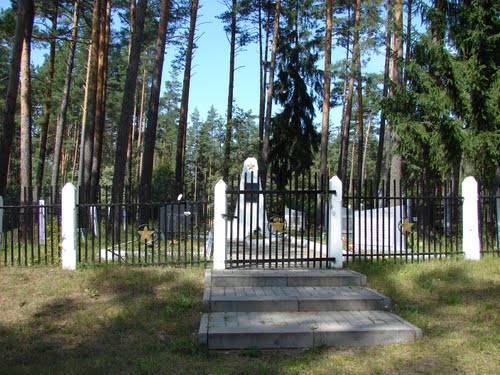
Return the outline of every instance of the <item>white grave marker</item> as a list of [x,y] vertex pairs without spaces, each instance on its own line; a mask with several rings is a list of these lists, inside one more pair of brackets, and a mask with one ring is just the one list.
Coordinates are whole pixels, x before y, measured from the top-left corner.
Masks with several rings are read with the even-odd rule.
[[259,170],[256,158],[247,158],[243,165],[239,188],[247,192],[239,195],[236,205],[235,213],[232,225],[232,238],[245,239],[248,235],[259,232],[267,237],[268,235],[267,215],[264,208],[264,195],[259,193],[262,189],[262,185],[259,176]]

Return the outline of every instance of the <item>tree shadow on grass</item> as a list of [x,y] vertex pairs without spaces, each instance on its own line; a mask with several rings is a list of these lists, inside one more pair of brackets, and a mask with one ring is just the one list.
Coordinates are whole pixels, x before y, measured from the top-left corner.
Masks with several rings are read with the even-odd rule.
[[[310,350],[215,352],[202,353],[197,350],[197,333],[201,309],[203,270],[188,271],[175,269],[103,267],[72,273],[72,282],[79,284],[75,289],[64,289],[57,295],[39,303],[33,313],[24,319],[8,325],[0,325],[0,374],[191,374],[214,373],[227,374],[326,373],[332,369],[345,372],[352,367],[360,374],[383,368],[386,372],[399,373],[415,369],[430,373],[441,373],[458,368],[455,363],[461,352],[445,353],[438,340],[452,334],[453,328],[466,315],[479,311],[495,323],[493,311],[498,311],[499,284],[492,278],[478,280],[470,276],[470,266],[462,262],[422,267],[388,262],[384,264],[361,264],[351,267],[367,275],[370,286],[388,295],[393,300],[393,311],[417,325],[421,322],[425,333],[423,343],[407,344],[396,348],[318,348]],[[448,323],[438,322],[435,329],[424,325],[438,317],[442,319],[452,307],[457,312]],[[417,351],[428,352],[430,346],[435,359],[423,363]],[[489,324],[478,322],[476,335],[483,335]],[[405,348],[410,348],[415,354],[402,358]],[[479,306],[477,310],[458,311],[470,305]],[[380,358],[385,362],[373,365]],[[328,367],[337,360],[337,366]]]
[[78,292],[62,298],[51,299],[39,305],[34,313],[23,322],[5,326],[0,325],[0,346],[1,350],[0,373],[12,374],[55,373],[87,374],[92,373],[150,373],[147,358],[170,351],[196,350],[196,339],[193,334],[198,328],[202,284],[196,275],[169,269],[159,269],[153,272],[144,269],[106,268],[77,272],[92,272],[92,278],[76,278],[80,284]]

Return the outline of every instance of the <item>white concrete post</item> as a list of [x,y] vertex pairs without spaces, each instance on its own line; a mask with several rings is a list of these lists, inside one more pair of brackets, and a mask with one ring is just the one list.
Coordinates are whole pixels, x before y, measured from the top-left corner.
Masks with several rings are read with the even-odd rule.
[[62,268],[72,270],[76,269],[76,261],[77,257],[76,248],[77,250],[76,241],[77,224],[76,219],[76,190],[75,186],[68,182],[62,189],[62,205],[61,209],[62,215],[61,222],[62,252],[61,250]]
[[480,247],[478,213],[478,184],[474,177],[468,176],[470,177],[465,178],[462,184],[463,206],[463,251],[466,259],[471,260],[480,260]]
[[40,244],[44,244],[45,242],[45,214],[46,210],[45,205],[45,201],[43,200],[39,200],[38,203],[39,207],[38,212],[38,229],[39,237],[38,235],[39,243]]
[[336,192],[329,195],[329,212],[328,243],[329,254],[327,255],[331,258],[335,258],[335,261],[330,264],[333,268],[343,268],[342,235],[342,182],[336,175],[329,180],[329,190],[333,190]]
[[227,225],[226,221],[227,209],[227,203],[226,190],[227,186],[223,180],[219,180],[215,186],[214,201],[214,219],[213,223],[214,227],[213,232],[213,269],[217,270],[221,270],[225,269],[226,253]]

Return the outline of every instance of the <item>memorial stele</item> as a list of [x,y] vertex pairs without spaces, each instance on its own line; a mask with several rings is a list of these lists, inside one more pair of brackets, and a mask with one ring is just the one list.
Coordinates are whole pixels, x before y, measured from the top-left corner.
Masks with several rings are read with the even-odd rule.
[[262,184],[259,176],[259,172],[257,160],[252,157],[244,160],[239,186],[239,190],[244,192],[239,194],[236,203],[234,217],[232,221],[232,238],[244,239],[251,235],[253,236],[258,234],[268,237],[268,221],[264,206],[264,194],[261,193],[262,189]]

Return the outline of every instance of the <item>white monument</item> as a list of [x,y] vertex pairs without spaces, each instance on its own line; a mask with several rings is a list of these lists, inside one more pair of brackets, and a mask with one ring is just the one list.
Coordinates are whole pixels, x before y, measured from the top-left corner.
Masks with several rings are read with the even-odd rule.
[[268,237],[268,224],[267,217],[264,206],[264,196],[261,192],[262,186],[259,176],[258,164],[256,158],[247,158],[244,162],[239,186],[239,190],[245,192],[239,194],[236,204],[234,217],[232,221],[232,238],[241,240],[251,235],[257,237],[257,234]]

